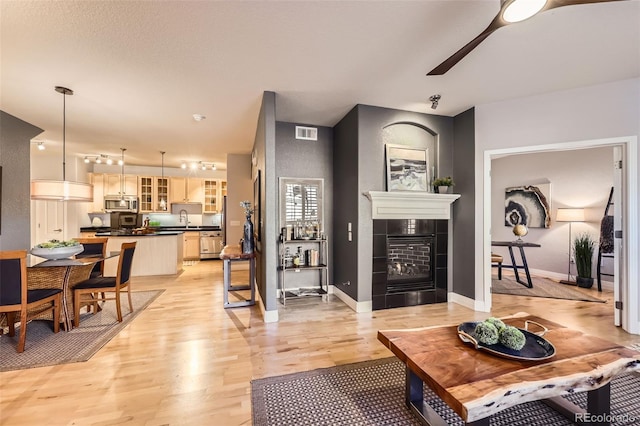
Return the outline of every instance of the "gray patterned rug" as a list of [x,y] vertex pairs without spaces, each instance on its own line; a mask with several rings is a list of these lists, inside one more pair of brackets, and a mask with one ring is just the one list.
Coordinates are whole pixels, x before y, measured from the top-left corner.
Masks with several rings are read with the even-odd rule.
[[[372,425],[421,425],[404,404],[404,365],[394,357],[255,380],[251,382],[253,421],[254,426],[271,426]],[[538,401],[521,404],[503,411],[491,418],[491,425],[508,426],[552,426],[573,424],[543,403]],[[637,402],[637,397],[640,393],[640,377],[632,374],[617,376],[611,383],[612,415],[621,420],[612,425],[638,425],[640,421],[640,406]],[[464,425],[463,420],[425,386],[425,400],[451,425]],[[569,401],[586,408],[586,392],[568,396]]]
[[16,370],[67,363],[86,361],[116,335],[159,296],[164,290],[153,291],[131,292],[134,313],[129,313],[127,295],[121,293],[123,320],[120,324],[117,320],[115,306],[115,301],[108,301],[104,303],[102,311],[96,314],[86,313],[86,309],[82,309],[80,326],[68,332],[64,331],[62,327],[59,333],[54,334],[52,330],[51,321],[32,321],[28,323],[25,349],[24,353],[17,353],[16,348],[19,331],[17,326],[15,337],[10,337],[4,333],[0,338],[0,371]]
[[[507,275],[503,275],[502,280],[492,278],[492,293],[506,294],[522,296],[539,297],[561,299],[596,302],[605,303],[606,301],[589,295],[582,292],[569,285],[562,284],[546,278],[540,277],[532,277],[533,288],[529,288],[522,285],[515,281],[515,277]],[[525,278],[520,278],[525,281]]]

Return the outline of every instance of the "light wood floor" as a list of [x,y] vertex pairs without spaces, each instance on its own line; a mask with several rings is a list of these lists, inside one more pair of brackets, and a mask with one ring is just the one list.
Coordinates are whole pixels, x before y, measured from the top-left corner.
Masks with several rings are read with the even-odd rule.
[[[185,268],[181,275],[173,277],[142,277],[133,279],[133,290],[166,289],[164,293],[126,328],[87,362],[0,373],[0,424],[5,425],[251,425],[250,383],[253,379],[390,356],[390,352],[376,340],[378,329],[410,328],[485,319],[489,314],[474,312],[454,303],[403,308],[357,314],[332,296],[327,300],[312,298],[288,302],[287,307],[279,309],[280,322],[264,324],[258,307],[222,309],[222,274],[220,261],[204,261]],[[640,337],[630,335],[613,326],[611,292],[598,295],[608,300],[607,304],[495,295],[492,315],[499,316],[523,311],[552,318],[557,322],[623,344],[640,343]],[[242,282],[240,274],[234,271],[234,281]]]

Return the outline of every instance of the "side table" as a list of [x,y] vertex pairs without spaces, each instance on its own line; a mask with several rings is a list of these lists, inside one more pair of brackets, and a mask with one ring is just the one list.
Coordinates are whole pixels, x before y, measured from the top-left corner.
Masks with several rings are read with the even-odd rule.
[[[255,252],[249,253],[243,253],[241,247],[239,246],[225,246],[221,252],[220,257],[223,261],[224,291],[224,308],[240,307],[245,306],[251,306],[255,304]],[[249,283],[245,285],[231,285],[231,263],[240,261],[249,261]],[[229,302],[229,291],[250,290],[251,292],[250,299],[243,300],[235,302]]]

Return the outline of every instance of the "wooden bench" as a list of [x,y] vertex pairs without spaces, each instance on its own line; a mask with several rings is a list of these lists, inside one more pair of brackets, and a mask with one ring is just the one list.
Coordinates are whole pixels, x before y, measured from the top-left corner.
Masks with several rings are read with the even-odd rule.
[[[251,253],[243,253],[240,245],[232,246],[226,245],[220,253],[220,259],[223,260],[224,288],[224,308],[250,306],[255,304],[255,252]],[[231,263],[239,261],[249,261],[249,283],[245,285],[231,285]],[[243,300],[235,302],[229,302],[229,291],[250,290],[251,292],[250,299]]]

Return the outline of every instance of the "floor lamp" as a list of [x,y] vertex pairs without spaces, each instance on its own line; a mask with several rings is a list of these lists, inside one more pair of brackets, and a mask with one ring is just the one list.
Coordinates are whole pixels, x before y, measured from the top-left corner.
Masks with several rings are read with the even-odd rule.
[[568,267],[567,280],[561,280],[560,283],[574,285],[577,283],[571,280],[570,272],[571,268],[571,255],[572,251],[571,248],[572,246],[571,241],[572,235],[571,226],[573,222],[584,222],[584,208],[558,208],[556,218],[556,222],[569,222],[569,244],[568,263]]

